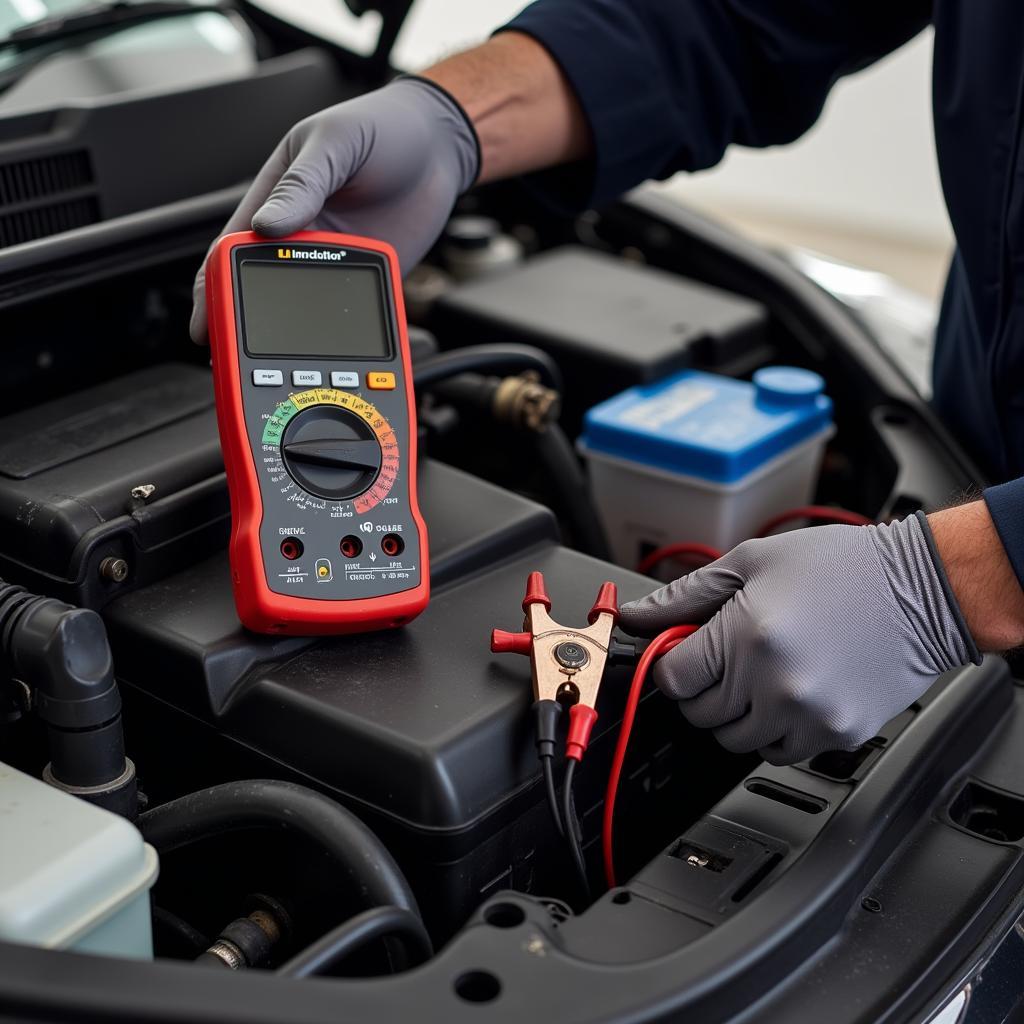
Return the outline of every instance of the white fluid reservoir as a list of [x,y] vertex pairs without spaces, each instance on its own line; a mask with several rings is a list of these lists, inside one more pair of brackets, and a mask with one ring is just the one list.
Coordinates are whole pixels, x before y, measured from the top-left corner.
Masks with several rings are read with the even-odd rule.
[[587,461],[593,496],[609,539],[615,561],[632,569],[652,550],[668,544],[690,541],[725,551],[753,535],[770,518],[812,500],[826,443],[833,433],[832,406],[819,375],[798,367],[767,367],[758,371],[751,382],[703,372],[687,370],[655,383],[631,388],[589,410],[578,446]]
[[129,821],[0,763],[0,940],[45,947],[136,958],[152,958],[152,939],[149,891],[158,873],[158,856]]

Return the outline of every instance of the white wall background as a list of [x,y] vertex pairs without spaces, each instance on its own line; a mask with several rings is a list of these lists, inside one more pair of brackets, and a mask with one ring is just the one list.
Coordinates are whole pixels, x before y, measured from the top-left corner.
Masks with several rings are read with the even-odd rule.
[[[804,244],[856,262],[886,270],[925,293],[936,293],[951,241],[936,170],[930,114],[931,38],[927,34],[872,68],[837,84],[821,120],[805,137],[792,146],[768,151],[731,150],[720,167],[702,174],[677,178],[668,186],[671,193],[711,211],[767,241]],[[460,48],[480,40],[524,5],[522,0],[418,0],[395,49],[398,65],[416,69]],[[356,20],[340,0],[260,0],[265,6],[283,11],[359,49],[371,45],[377,27],[371,16]]]
[[930,32],[874,67],[837,83],[816,126],[794,145],[760,152],[733,147],[719,169],[689,178],[683,191],[690,197],[757,207],[781,216],[824,220],[850,229],[890,234],[923,242],[944,244],[950,233],[941,194],[935,158],[930,105],[931,40]]

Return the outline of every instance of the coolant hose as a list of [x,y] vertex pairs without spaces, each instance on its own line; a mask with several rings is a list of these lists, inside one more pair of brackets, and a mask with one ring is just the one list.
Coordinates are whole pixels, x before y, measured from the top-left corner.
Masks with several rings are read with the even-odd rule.
[[563,521],[567,523],[577,546],[586,553],[606,561],[611,560],[608,543],[602,526],[597,516],[587,480],[570,442],[557,423],[552,423],[543,432],[532,435],[535,452],[547,485],[555,497],[556,512]]
[[323,974],[355,952],[359,951],[375,939],[389,937],[400,937],[405,958],[399,969],[403,969],[423,963],[432,956],[432,946],[428,935],[420,919],[401,908],[390,906],[381,906],[364,912],[339,925],[280,967],[278,973],[287,977],[300,978]]
[[379,839],[350,812],[322,794],[301,786],[274,780],[248,780],[226,783],[172,800],[142,814],[137,824],[145,839],[162,855],[216,835],[254,828],[290,830],[307,837],[329,854],[364,906],[395,905],[420,917],[414,894],[397,864]]
[[424,359],[413,367],[414,384],[417,390],[426,390],[437,382],[467,372],[504,376],[534,369],[539,375],[542,383],[561,393],[562,387],[561,374],[555,362],[542,350],[526,345],[503,344],[470,346],[444,352]]

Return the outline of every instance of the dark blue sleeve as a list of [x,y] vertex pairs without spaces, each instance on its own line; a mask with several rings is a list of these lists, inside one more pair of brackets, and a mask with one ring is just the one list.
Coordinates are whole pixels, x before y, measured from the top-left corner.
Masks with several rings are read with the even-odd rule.
[[649,178],[664,178],[679,170],[698,170],[716,164],[730,143],[761,147],[792,141],[813,125],[834,82],[897,48],[923,28],[931,18],[931,0],[566,0],[538,0],[503,28],[528,34],[542,44],[560,65],[579,98],[592,132],[596,156],[590,166],[548,176],[563,203],[577,207],[608,200]]
[[1024,477],[986,489],[983,495],[996,528],[1018,580],[1024,585]]

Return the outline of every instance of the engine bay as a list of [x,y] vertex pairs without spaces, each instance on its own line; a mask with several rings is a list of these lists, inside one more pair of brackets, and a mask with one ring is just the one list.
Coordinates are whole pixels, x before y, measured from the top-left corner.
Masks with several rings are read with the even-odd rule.
[[[581,626],[606,581],[627,602],[693,566],[684,553],[659,554],[674,542],[733,543],[754,531],[742,522],[720,536],[723,519],[754,501],[724,493],[676,534],[643,509],[619,511],[614,477],[602,504],[593,497],[594,466],[580,441],[598,407],[631,388],[655,388],[688,371],[747,384],[767,367],[788,366],[820,374],[832,407],[808,480],[780,477],[781,498],[753,508],[751,524],[792,507],[839,506],[874,522],[941,505],[980,480],[904,379],[850,315],[793,270],[691,213],[643,192],[603,212],[561,218],[513,187],[471,194],[433,253],[405,282],[419,417],[419,496],[431,543],[431,605],[403,629],[329,638],[256,635],[241,628],[233,605],[226,547],[230,519],[206,351],[186,341],[193,270],[238,193],[231,191],[87,230],[76,253],[39,241],[36,254],[0,266],[5,356],[0,466],[1,762],[38,781],[81,761],[89,730],[107,730],[103,756],[131,765],[131,776],[62,788],[134,820],[160,860],[145,903],[155,969],[174,960],[175,1019],[339,1019],[416,1007],[422,1019],[451,1020],[482,1005],[512,1021],[543,1006],[569,1020],[635,1012],[639,995],[651,1020],[686,1008],[722,1020],[764,998],[766,1019],[813,1019],[855,979],[841,964],[879,903],[911,924],[930,910],[922,891],[942,877],[949,922],[924,936],[904,965],[924,992],[952,937],[984,925],[968,908],[1012,891],[1024,849],[1021,691],[1002,659],[951,674],[865,746],[782,768],[724,750],[648,685],[640,700],[615,805],[616,887],[603,885],[600,823],[634,658],[611,659],[597,700],[598,722],[573,790],[590,893],[586,895],[549,812],[534,744],[530,666],[488,649],[492,629],[519,630],[524,584],[540,571],[557,620]],[[393,932],[376,932],[326,972],[361,983],[337,993],[271,989],[258,975],[320,973],[317,944],[336,927],[391,901],[405,914]],[[111,702],[89,722],[60,715],[61,689],[46,674],[76,644],[95,652],[73,682]],[[802,970],[832,971],[831,995],[795,994]],[[162,982],[124,971],[124,1007]],[[944,865],[966,855],[973,870],[948,876]],[[100,1015],[102,1002],[77,992],[78,1006]],[[84,609],[96,615],[73,629],[59,624]],[[8,946],[12,973],[28,947]],[[901,932],[869,941],[899,946]]]

